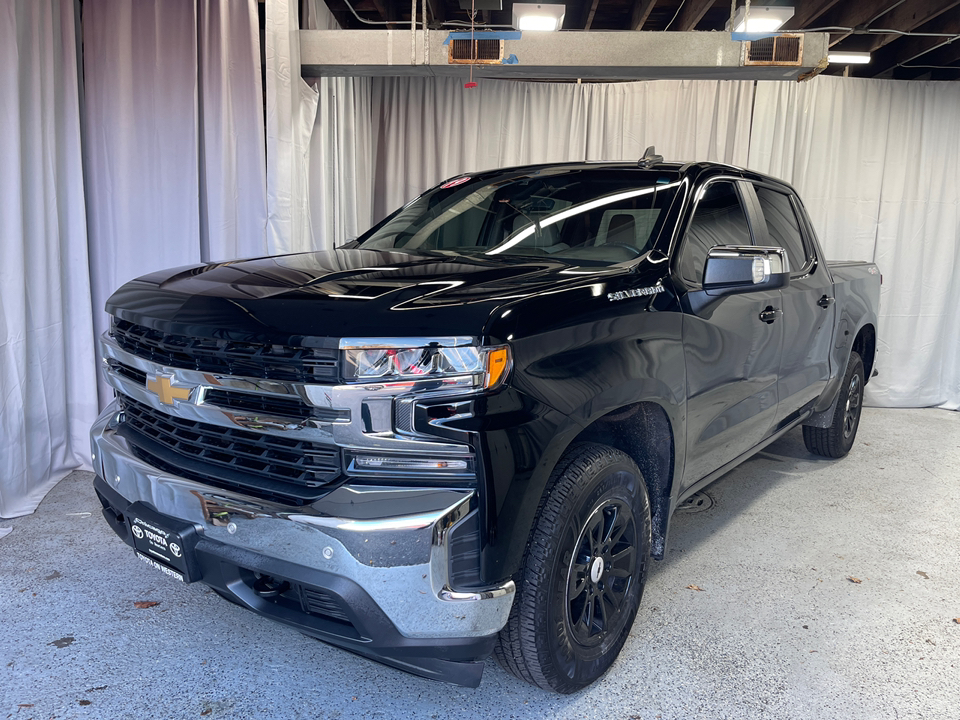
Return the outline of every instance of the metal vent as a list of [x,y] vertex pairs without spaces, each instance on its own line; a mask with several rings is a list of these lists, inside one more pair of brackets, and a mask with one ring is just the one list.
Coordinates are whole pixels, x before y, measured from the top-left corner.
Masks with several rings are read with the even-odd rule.
[[474,40],[462,39],[453,39],[450,44],[448,64],[500,64],[503,58],[503,41],[495,39],[478,39]]
[[745,66],[801,66],[803,42],[803,34],[786,34],[746,42]]

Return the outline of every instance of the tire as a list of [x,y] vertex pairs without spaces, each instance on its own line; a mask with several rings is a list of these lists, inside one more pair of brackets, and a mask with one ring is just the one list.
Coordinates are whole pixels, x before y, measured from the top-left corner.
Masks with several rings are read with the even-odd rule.
[[803,426],[803,437],[806,448],[812,453],[827,457],[836,458],[844,457],[853,446],[859,425],[862,408],[863,390],[865,383],[863,362],[858,353],[851,352],[834,415],[830,426],[826,428]]
[[507,624],[501,632],[494,653],[500,665],[515,676],[541,688],[567,694],[591,684],[608,670],[624,645],[640,603],[650,559],[651,535],[650,507],[645,482],[635,463],[624,453],[603,445],[586,442],[569,449],[554,471],[540,504],[517,583],[517,593]]

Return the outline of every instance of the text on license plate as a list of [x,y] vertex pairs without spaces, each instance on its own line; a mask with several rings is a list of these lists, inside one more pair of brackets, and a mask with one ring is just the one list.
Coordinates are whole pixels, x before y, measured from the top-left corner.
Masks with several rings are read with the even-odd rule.
[[141,560],[155,569],[176,579],[182,582],[185,582],[184,575],[179,572],[160,563],[154,560],[140,551],[136,551],[136,554]]

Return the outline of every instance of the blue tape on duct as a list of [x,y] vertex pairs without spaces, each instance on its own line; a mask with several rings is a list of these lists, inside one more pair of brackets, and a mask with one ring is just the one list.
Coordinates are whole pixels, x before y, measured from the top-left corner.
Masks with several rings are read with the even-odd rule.
[[501,64],[511,65],[514,64],[519,64],[519,60],[515,54],[510,54],[509,56],[501,61]]
[[443,45],[449,45],[451,40],[491,39],[492,40],[520,40],[523,34],[519,31],[484,31],[474,32],[468,31],[466,32],[451,32],[445,40]]
[[781,35],[783,33],[773,32],[734,32],[730,34],[732,40],[738,42],[752,41]]

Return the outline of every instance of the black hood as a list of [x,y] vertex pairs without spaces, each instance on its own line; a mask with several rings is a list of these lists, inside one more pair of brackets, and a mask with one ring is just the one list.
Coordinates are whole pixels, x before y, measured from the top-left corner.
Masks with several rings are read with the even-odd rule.
[[154,273],[129,282],[110,297],[105,310],[125,320],[170,333],[282,344],[302,344],[304,337],[334,339],[347,336],[389,337],[442,335],[483,335],[493,309],[551,289],[587,282],[585,270],[595,282],[598,275],[624,274],[623,267],[579,268],[573,261],[545,258],[471,256],[354,249],[340,249],[188,267]]

